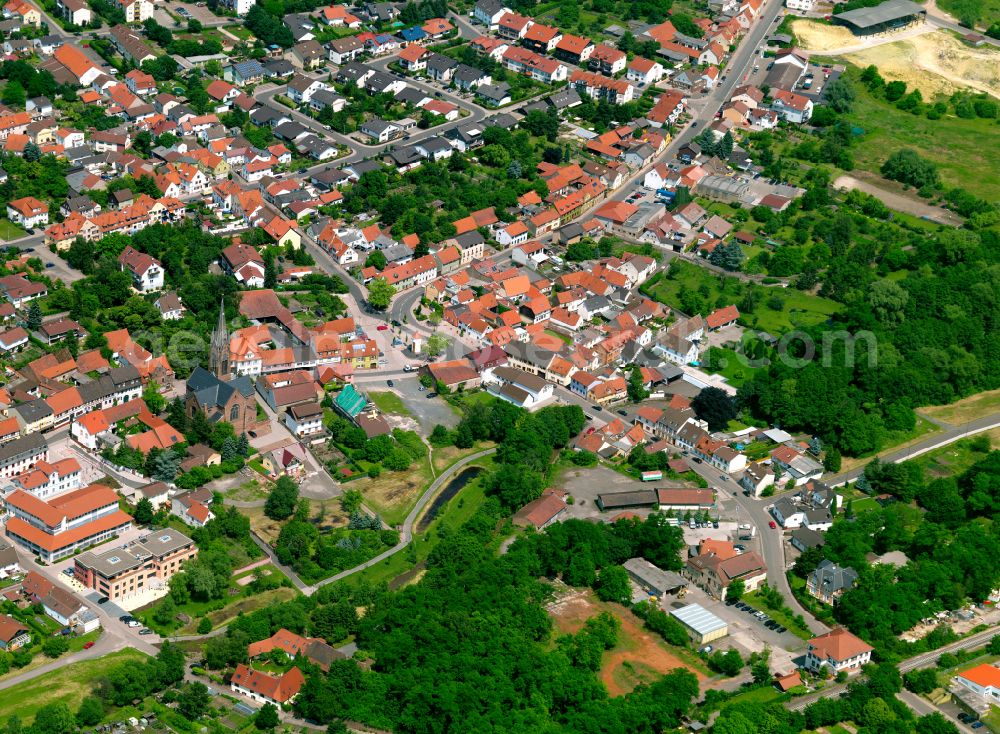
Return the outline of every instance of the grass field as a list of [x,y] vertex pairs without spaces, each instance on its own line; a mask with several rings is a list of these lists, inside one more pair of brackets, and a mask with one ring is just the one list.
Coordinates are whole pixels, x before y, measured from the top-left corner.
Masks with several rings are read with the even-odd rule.
[[[792,289],[770,288],[754,284],[746,284],[733,277],[721,277],[695,264],[675,260],[671,267],[672,277],[659,277],[651,281],[648,291],[653,298],[671,307],[682,311],[682,294],[688,291],[703,293],[707,313],[712,311],[719,303],[740,303],[747,288],[752,289],[756,297],[755,311],[742,315],[740,322],[773,334],[777,336],[800,327],[811,326],[824,322],[832,315],[841,309],[842,305],[830,300]],[[773,299],[775,308],[769,303]]]
[[8,220],[6,219],[0,219],[0,240],[7,241],[25,236],[26,232],[22,229]]
[[966,439],[949,445],[923,455],[910,461],[921,466],[927,480],[959,475],[965,471],[974,464],[986,457],[987,453],[977,451],[974,447],[975,443],[973,439]]
[[960,21],[965,19],[974,20],[977,26],[987,26],[1000,18],[1000,0],[938,0],[937,4],[940,9],[952,15]]
[[780,702],[790,699],[789,695],[781,692],[774,687],[769,685],[764,687],[752,689],[737,695],[723,703],[721,708],[726,708],[735,705],[748,703],[759,704],[766,704]]
[[146,655],[135,650],[125,649],[99,658],[74,663],[7,689],[0,698],[0,722],[6,723],[10,716],[16,714],[26,725],[40,708],[50,703],[63,702],[74,712],[82,700],[96,689],[104,673],[120,663],[147,660]]
[[1000,389],[976,394],[948,405],[919,408],[919,412],[930,417],[953,425],[957,425],[1000,412]]
[[406,416],[412,415],[406,407],[399,395],[395,393],[386,391],[372,391],[367,393],[369,397],[383,413],[388,413]]
[[[212,623],[213,629],[226,624],[241,614],[246,614],[273,604],[291,600],[299,593],[293,588],[282,587],[247,597],[240,597],[238,601],[228,605],[222,609],[208,613],[207,616]],[[175,634],[182,635],[196,634],[199,620],[194,618],[191,623],[178,630]],[[272,573],[281,573],[275,569]]]
[[362,479],[353,483],[351,487],[360,490],[366,504],[379,514],[389,525],[393,526],[401,524],[419,497],[432,480],[432,474],[428,459],[413,464],[408,470],[401,472],[383,471],[381,475],[374,479]]
[[877,456],[882,456],[907,447],[933,434],[942,431],[939,427],[918,415],[914,430],[907,432],[891,432],[887,434],[884,448],[877,452],[858,457],[845,457],[842,461],[841,472],[847,472],[866,464]]
[[890,154],[901,148],[910,148],[935,163],[946,186],[959,186],[982,198],[993,201],[1000,198],[1000,170],[989,150],[1000,150],[1000,127],[995,120],[958,118],[950,114],[936,121],[901,111],[884,101],[873,98],[862,85],[856,84],[857,101],[849,118],[853,124],[865,131],[851,148],[856,167],[877,173]]
[[1000,734],[1000,707],[992,706],[988,714],[984,715],[981,719],[994,734]]
[[759,368],[754,368],[746,366],[743,362],[747,361],[739,355],[736,351],[731,349],[719,348],[723,354],[726,363],[720,369],[714,370],[705,370],[721,375],[726,378],[729,383],[736,387],[739,387],[752,378],[754,374]]

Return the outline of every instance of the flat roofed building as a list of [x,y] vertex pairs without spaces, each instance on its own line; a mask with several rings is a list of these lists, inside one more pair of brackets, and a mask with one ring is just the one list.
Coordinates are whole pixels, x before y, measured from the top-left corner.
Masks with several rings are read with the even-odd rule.
[[673,610],[669,613],[684,626],[693,642],[699,645],[703,645],[728,635],[728,625],[721,619],[698,604],[691,604],[679,609]]
[[132,595],[164,584],[176,573],[181,570],[183,563],[196,557],[198,551],[193,540],[176,529],[169,528],[152,532],[123,547],[98,553],[86,552],[75,559],[74,576],[87,587],[95,590],[113,600]]

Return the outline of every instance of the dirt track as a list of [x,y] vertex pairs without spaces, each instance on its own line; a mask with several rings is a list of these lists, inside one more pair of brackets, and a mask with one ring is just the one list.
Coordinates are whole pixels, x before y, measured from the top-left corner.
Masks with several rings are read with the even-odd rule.
[[685,668],[694,673],[701,684],[705,679],[704,674],[692,668],[671,652],[658,636],[645,630],[640,619],[622,607],[597,601],[589,591],[573,589],[562,595],[548,607],[559,632],[569,634],[577,632],[587,619],[596,616],[603,611],[612,611],[622,622],[618,646],[606,653],[600,673],[601,679],[612,696],[624,695],[632,690],[639,683],[677,668]]
[[844,175],[837,178],[833,183],[834,187],[843,190],[859,190],[876,197],[891,209],[920,217],[924,217],[941,224],[953,226],[961,226],[963,220],[953,213],[945,209],[924,203],[899,193],[894,192],[851,176]]

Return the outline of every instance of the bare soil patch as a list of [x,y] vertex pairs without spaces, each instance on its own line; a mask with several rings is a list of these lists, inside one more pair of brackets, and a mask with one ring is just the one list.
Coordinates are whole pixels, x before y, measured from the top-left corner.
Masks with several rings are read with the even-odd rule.
[[622,622],[618,646],[606,653],[600,673],[600,678],[612,696],[624,695],[641,683],[651,680],[676,668],[684,668],[695,674],[701,684],[706,678],[705,674],[686,662],[656,635],[644,629],[641,620],[628,610],[618,605],[600,602],[590,590],[570,589],[562,586],[557,598],[547,606],[557,629],[562,634],[573,634],[583,627],[586,620],[606,611],[615,615]]

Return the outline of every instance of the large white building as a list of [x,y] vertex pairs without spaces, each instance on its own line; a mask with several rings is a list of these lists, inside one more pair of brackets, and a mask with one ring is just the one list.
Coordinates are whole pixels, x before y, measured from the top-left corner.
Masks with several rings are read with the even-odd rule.
[[818,672],[826,668],[834,675],[842,671],[856,672],[871,661],[872,647],[843,627],[809,640],[805,661],[805,666],[809,671]]

